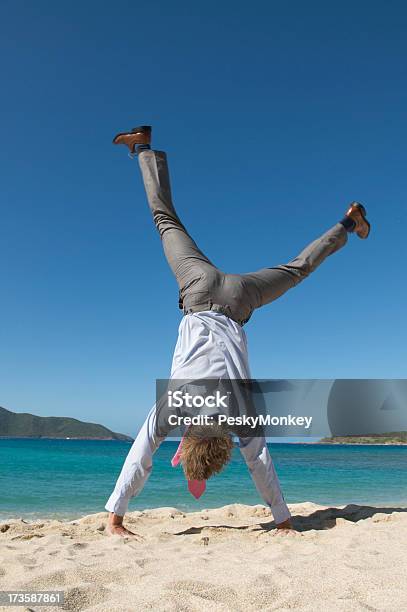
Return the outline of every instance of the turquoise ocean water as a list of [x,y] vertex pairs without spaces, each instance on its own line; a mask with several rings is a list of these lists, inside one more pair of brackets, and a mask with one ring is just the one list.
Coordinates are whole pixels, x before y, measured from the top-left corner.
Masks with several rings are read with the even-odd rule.
[[[125,442],[88,440],[2,439],[0,443],[0,518],[22,517],[27,519],[51,517],[72,519],[85,514],[105,511],[104,506],[111,492],[131,444]],[[270,444],[270,450],[288,503],[311,501],[325,505],[339,505],[353,503],[380,506],[407,507],[407,446],[349,446]],[[196,510],[234,503],[256,504],[262,503],[238,450],[234,452],[233,459],[224,472],[209,481],[206,492],[198,502],[188,493],[181,466],[173,469],[169,463],[179,443],[167,440],[155,454],[153,472],[142,493],[131,501],[129,509],[134,510],[165,506],[177,507],[182,510]]]

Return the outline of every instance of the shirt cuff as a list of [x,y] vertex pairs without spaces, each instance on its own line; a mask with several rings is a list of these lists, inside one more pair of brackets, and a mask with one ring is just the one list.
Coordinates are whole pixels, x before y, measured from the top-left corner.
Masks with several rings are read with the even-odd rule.
[[276,524],[279,524],[285,521],[291,517],[291,514],[285,502],[282,502],[278,504],[270,507],[274,520]]
[[113,499],[113,495],[105,505],[105,509],[110,512],[112,512],[119,516],[124,516],[128,509],[128,499]]

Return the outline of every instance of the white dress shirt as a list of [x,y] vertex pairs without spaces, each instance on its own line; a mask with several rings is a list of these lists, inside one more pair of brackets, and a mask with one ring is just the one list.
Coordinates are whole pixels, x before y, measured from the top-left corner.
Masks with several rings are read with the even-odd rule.
[[[184,315],[179,325],[177,341],[173,357],[171,372],[171,379],[221,378],[226,379],[247,379],[251,378],[248,360],[247,340],[245,331],[239,324],[221,313],[214,311],[205,311]],[[127,456],[113,492],[105,506],[107,510],[123,516],[127,510],[129,499],[140,492],[152,470],[152,456],[163,439],[157,437],[155,429],[155,404],[147,417]],[[281,523],[291,516],[283,497],[277,475],[264,437],[239,439],[239,447],[258,491],[267,505],[271,508],[276,523]]]

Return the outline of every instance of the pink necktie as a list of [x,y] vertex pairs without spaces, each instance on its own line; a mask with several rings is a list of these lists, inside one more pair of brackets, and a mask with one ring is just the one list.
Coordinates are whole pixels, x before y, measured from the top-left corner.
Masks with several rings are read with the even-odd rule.
[[[193,496],[197,499],[201,497],[204,492],[206,488],[206,480],[188,480],[188,489]],[[183,443],[186,433],[185,433],[181,440],[176,452],[173,457],[171,461],[172,467],[176,467],[179,464],[181,456],[181,451]]]

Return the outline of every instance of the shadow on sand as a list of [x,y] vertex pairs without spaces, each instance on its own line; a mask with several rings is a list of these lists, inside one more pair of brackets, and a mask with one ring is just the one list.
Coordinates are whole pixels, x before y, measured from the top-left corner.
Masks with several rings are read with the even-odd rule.
[[[390,515],[394,512],[407,512],[407,508],[399,507],[384,507],[362,506],[350,504],[343,508],[337,508],[333,507],[317,510],[308,516],[296,515],[292,515],[292,522],[295,529],[300,532],[304,532],[312,530],[326,530],[335,527],[338,519],[343,519],[354,523],[374,516],[377,514],[386,514]],[[275,522],[272,520],[267,522],[247,524],[234,526],[234,525],[217,524],[207,523],[198,527],[191,527],[182,531],[174,533],[173,535],[189,535],[198,534],[207,528],[238,530],[248,530],[255,531],[260,530],[271,531],[276,529]]]
[[[293,515],[292,520],[294,526],[298,531],[319,530],[323,530],[330,529],[336,526],[337,519],[343,519],[355,523],[361,520],[373,517],[377,514],[386,514],[390,515],[394,512],[407,512],[407,508],[397,507],[384,507],[364,506],[349,504],[343,508],[339,508],[332,507],[315,511],[307,516],[297,515]],[[275,528],[274,521],[270,523],[260,524],[263,529],[269,530]]]

